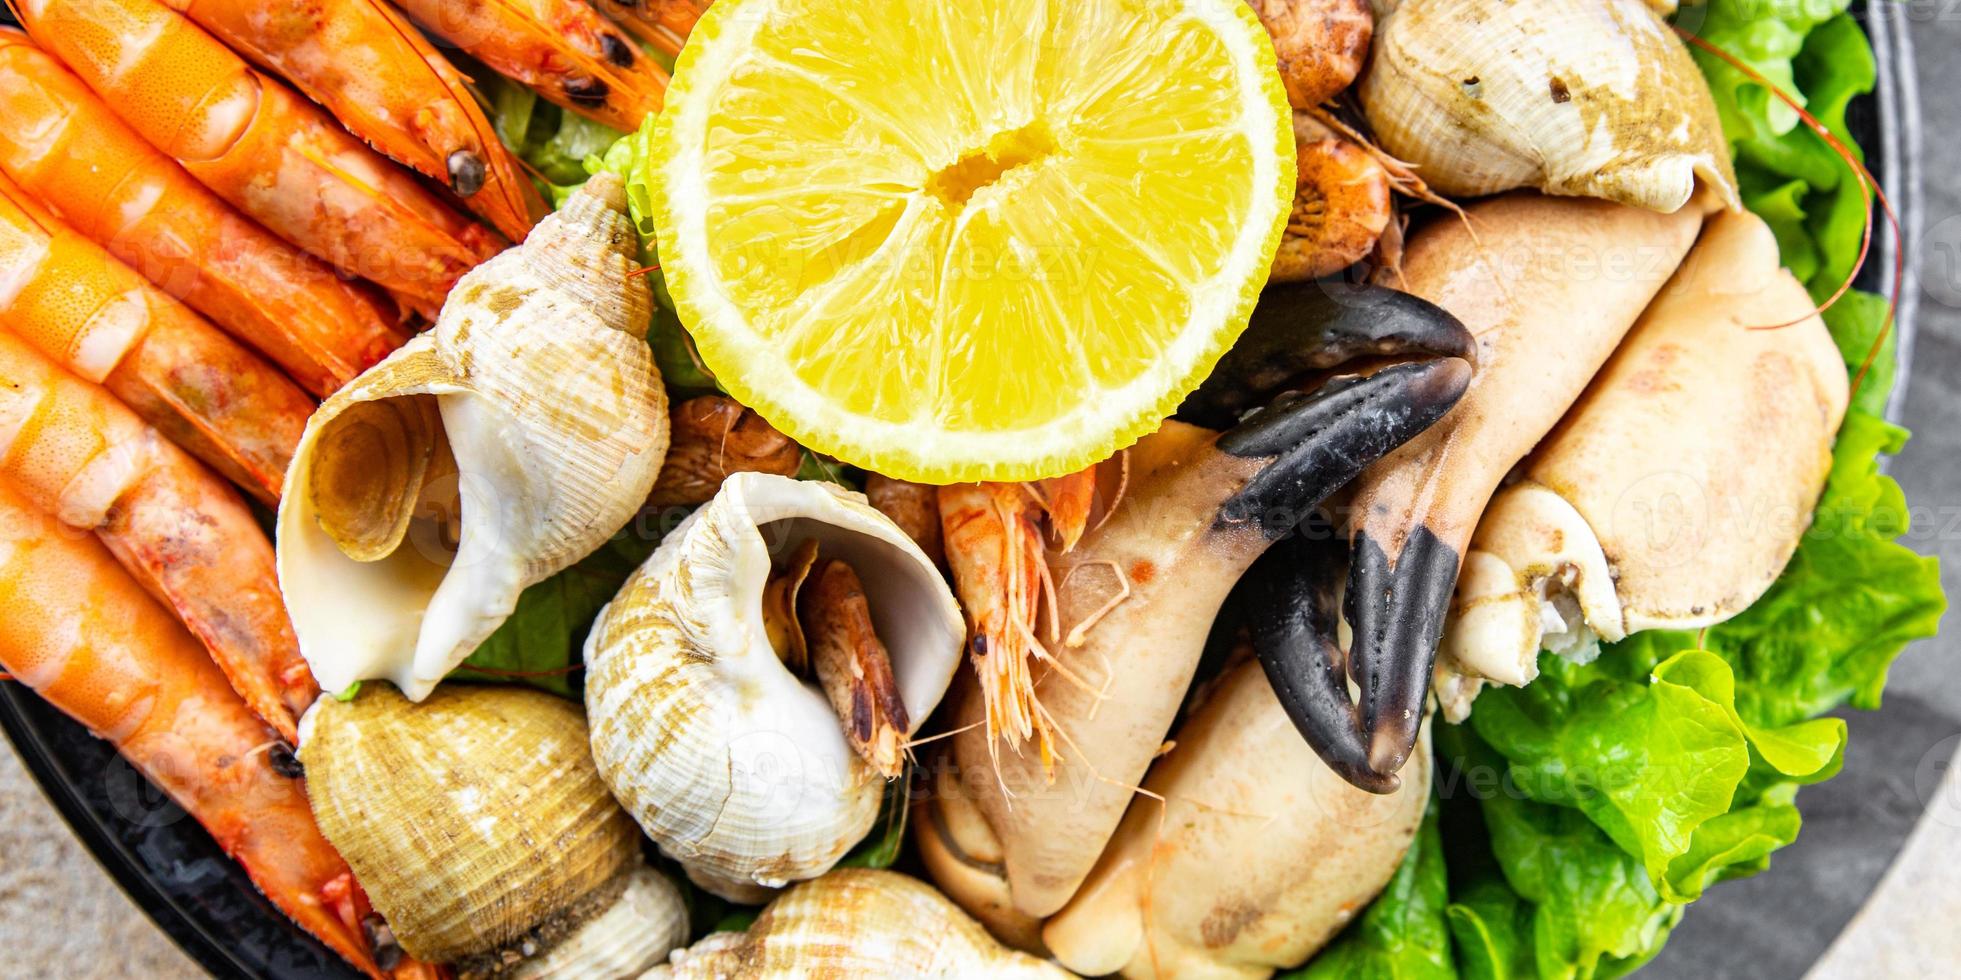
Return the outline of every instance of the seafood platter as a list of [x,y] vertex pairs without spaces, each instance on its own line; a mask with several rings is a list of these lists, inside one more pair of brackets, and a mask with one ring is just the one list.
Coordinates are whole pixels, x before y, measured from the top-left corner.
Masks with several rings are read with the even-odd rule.
[[1873,49],[1842,1],[1783,7],[1714,0],[855,0],[338,0],[253,6],[213,0],[4,0],[17,25],[0,28],[0,719],[89,846],[184,947],[216,974],[261,977],[1613,977],[1640,969],[1712,884],[1762,872],[1799,833],[1798,793],[1844,764],[1842,705],[1876,709],[1889,666],[1945,609],[1937,564],[1901,544],[1907,505],[1881,465],[1908,437],[1885,413],[1902,375],[1898,212],[1861,148]]

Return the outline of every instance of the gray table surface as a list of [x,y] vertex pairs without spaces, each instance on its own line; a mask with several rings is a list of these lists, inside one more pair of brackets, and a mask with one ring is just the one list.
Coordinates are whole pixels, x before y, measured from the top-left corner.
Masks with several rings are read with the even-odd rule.
[[[1795,978],[1817,964],[1819,976],[1961,976],[1961,793],[1943,782],[1961,739],[1961,674],[1954,657],[1961,644],[1951,613],[1942,639],[1913,648],[1894,668],[1884,714],[1847,713],[1852,738],[1842,775],[1799,796],[1805,829],[1762,876],[1717,886],[1692,910],[1665,953],[1643,976],[1714,978]],[[1916,3],[1909,18],[1925,97],[1927,181],[1924,233],[1909,244],[1922,263],[1918,339],[1901,419],[1916,435],[1892,468],[1914,509],[1913,548],[1942,556],[1949,595],[1961,596],[1961,173],[1961,54],[1961,17],[1952,4]],[[76,842],[9,750],[0,750],[0,976],[190,978],[200,973],[123,895]],[[1820,916],[1819,909],[1877,889],[1882,892],[1849,931],[1842,915]],[[1916,834],[1915,826],[1930,802],[1931,816]]]

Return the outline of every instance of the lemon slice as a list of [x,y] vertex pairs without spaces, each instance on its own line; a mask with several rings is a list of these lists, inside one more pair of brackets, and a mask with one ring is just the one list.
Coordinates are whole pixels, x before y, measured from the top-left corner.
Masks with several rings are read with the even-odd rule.
[[1034,479],[1078,470],[1151,431],[1206,374],[1246,324],[1282,232],[1293,190],[1293,139],[1271,43],[1244,0],[718,0],[697,25],[677,64],[651,154],[654,223],[666,282],[704,361],[730,393],[806,446],[888,475],[921,482]]

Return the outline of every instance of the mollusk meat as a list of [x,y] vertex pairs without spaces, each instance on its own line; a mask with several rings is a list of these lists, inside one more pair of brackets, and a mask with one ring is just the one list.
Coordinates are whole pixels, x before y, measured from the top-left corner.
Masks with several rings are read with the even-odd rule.
[[1588,657],[1596,644],[1647,629],[1693,630],[1720,623],[1753,604],[1784,568],[1808,525],[1831,465],[1830,449],[1850,396],[1840,354],[1806,290],[1779,265],[1776,240],[1760,218],[1740,211],[1714,216],[1675,276],[1653,300],[1591,387],[1482,517],[1465,562],[1439,660],[1438,690],[1453,721],[1467,713],[1480,679],[1520,686],[1536,677],[1539,650]]
[[[594,756],[609,787],[652,838],[702,886],[724,897],[755,901],[790,882],[821,875],[870,830],[886,787],[875,760],[898,748],[891,736],[910,736],[933,710],[958,667],[965,633],[961,614],[941,574],[905,533],[856,494],[833,485],[758,473],[730,474],[716,497],[678,526],[600,614],[588,638],[586,697]],[[855,607],[843,602],[826,607],[837,616],[803,618],[809,648],[815,679],[790,662],[790,630],[772,626],[767,608],[806,607],[837,565],[862,578]],[[851,622],[857,641],[826,653],[829,617]],[[788,595],[771,601],[773,578]],[[836,587],[848,599],[850,582]]]
[[763,980],[812,977],[1000,978],[1004,980],[1063,980],[1071,975],[1051,964],[1001,946],[983,928],[928,885],[897,872],[864,869],[840,869],[792,888],[770,904],[746,932],[717,932],[671,957],[671,965],[650,971],[642,980],[688,980],[735,977]]
[[299,756],[306,770],[309,799],[322,832],[347,861],[403,949],[419,959],[471,967],[498,963],[567,938],[583,923],[602,915],[626,893],[620,876],[640,864],[638,837],[632,822],[611,798],[592,764],[577,706],[540,691],[511,687],[452,684],[415,706],[387,685],[371,684],[350,702],[323,696],[302,720]]
[[1546,0],[1522,4],[1503,0],[1403,0],[1377,24],[1372,65],[1356,88],[1376,138],[1385,151],[1414,166],[1434,192],[1455,196],[1480,196],[1528,186],[1555,195],[1598,197],[1668,213],[1685,206],[1700,179],[1730,208],[1737,205],[1734,175],[1712,97],[1696,66],[1667,23],[1642,0]]
[[587,555],[629,519],[653,485],[668,443],[666,396],[642,333],[651,313],[647,288],[633,272],[637,247],[619,178],[601,173],[534,229],[525,243],[476,268],[457,283],[434,326],[330,397],[310,420],[289,473],[278,520],[278,571],[303,654],[326,691],[340,691],[365,678],[391,679],[411,700],[420,700],[511,613],[520,591]]

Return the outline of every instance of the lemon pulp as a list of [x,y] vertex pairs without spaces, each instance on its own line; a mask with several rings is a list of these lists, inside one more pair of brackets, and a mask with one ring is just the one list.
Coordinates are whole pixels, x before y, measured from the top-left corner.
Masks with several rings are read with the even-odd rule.
[[677,63],[650,161],[658,242],[668,286],[706,364],[733,395],[805,445],[888,475],[925,482],[1031,479],[1081,469],[1156,427],[1245,326],[1283,227],[1293,187],[1291,129],[1270,43],[1243,0],[851,0],[719,0],[701,21]]

